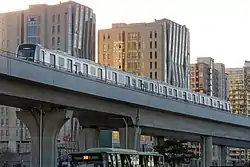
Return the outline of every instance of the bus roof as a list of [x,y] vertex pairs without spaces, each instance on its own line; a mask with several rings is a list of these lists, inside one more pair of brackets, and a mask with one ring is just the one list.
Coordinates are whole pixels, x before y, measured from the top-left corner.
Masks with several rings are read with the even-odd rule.
[[163,156],[163,155],[157,152],[139,152],[140,155],[152,155],[159,156]]
[[138,154],[138,151],[130,149],[126,149],[112,148],[92,148],[88,149],[84,152],[98,152],[113,153],[123,153],[127,154],[128,153],[133,154],[131,153],[136,154]]
[[141,152],[134,150],[130,149],[126,149],[112,148],[90,148],[83,152],[78,152],[70,153],[69,155],[81,154],[90,153],[112,153],[127,154],[134,154],[145,155],[149,155],[162,156],[164,155],[162,155],[157,152]]

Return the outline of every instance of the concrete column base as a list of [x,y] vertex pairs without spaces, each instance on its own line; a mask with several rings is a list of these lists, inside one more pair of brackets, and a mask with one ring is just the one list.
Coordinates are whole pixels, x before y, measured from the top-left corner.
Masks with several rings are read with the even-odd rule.
[[[138,127],[129,127],[127,130],[127,149],[141,150],[140,145],[141,133],[141,129]],[[120,146],[121,148],[126,149],[126,128],[120,128],[119,130]]]
[[[47,111],[47,110],[43,112],[43,126],[42,131],[43,129],[42,138],[42,167],[55,167],[57,162],[56,160],[57,156],[57,136],[61,128],[64,124],[69,118],[64,117],[69,114],[64,110],[53,110]],[[31,135],[31,139],[32,151],[31,150],[32,158],[31,166],[35,166],[38,167],[39,165],[39,143],[40,136],[39,132],[40,116],[40,112],[38,111],[20,111],[18,112],[17,113],[17,117],[27,126],[29,130]],[[71,113],[71,117],[72,115],[74,113]]]
[[79,149],[80,149],[79,151],[81,152],[86,150],[90,148],[97,148],[99,147],[100,131],[99,129],[95,128],[82,128],[84,129],[80,129],[79,132],[77,139],[77,140],[79,144]]

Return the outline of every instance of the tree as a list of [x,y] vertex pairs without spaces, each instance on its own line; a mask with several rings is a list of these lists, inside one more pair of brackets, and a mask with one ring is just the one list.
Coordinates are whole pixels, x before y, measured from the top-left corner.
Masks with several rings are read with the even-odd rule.
[[165,162],[169,164],[174,166],[177,164],[189,164],[192,160],[200,158],[198,157],[200,156],[194,153],[194,149],[189,146],[187,142],[188,141],[172,140],[166,140],[163,145],[159,146],[155,146],[155,148],[154,149],[161,154],[165,156],[164,157]]

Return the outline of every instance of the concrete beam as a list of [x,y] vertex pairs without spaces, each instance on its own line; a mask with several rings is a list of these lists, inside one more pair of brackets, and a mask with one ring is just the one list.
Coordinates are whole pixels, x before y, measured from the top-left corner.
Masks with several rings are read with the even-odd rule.
[[77,75],[60,70],[55,69],[46,67],[42,65],[34,63],[8,57],[0,56],[0,72],[3,76],[14,77],[24,80],[28,81],[31,83],[28,85],[35,84],[31,82],[35,82],[49,86],[60,88],[72,92],[76,92],[95,96],[100,97],[111,100],[120,101],[127,103],[156,109],[171,112],[177,114],[181,114],[185,116],[189,116],[221,122],[232,124],[236,124],[237,126],[241,126],[250,127],[250,123],[249,118],[215,109],[204,106],[177,100],[170,98],[160,96],[133,89],[120,87],[115,85],[111,85],[97,80],[93,80],[89,78],[82,76]]

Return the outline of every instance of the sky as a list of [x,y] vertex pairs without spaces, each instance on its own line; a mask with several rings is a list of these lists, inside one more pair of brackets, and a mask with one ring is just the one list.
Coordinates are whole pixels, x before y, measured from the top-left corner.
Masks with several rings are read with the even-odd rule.
[[[121,22],[129,23],[138,22],[150,22],[156,19],[166,18],[174,21],[180,24],[185,25],[189,28],[190,32],[191,52],[191,62],[195,62],[197,57],[213,57],[216,62],[220,62],[225,64],[227,68],[239,67],[243,66],[245,60],[250,60],[250,0],[152,0],[76,0],[74,1],[79,2],[92,8],[96,14],[97,18],[97,30],[100,29],[110,28],[112,23]],[[45,3],[52,4],[59,3],[61,0],[9,0],[0,6],[0,12],[4,12],[27,8],[28,4]],[[62,0],[63,3],[66,0]]]

